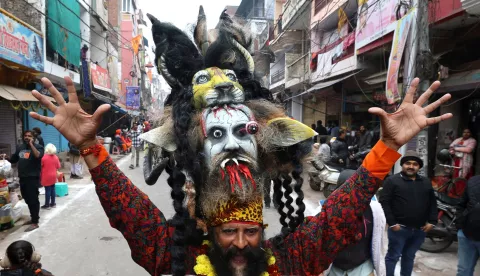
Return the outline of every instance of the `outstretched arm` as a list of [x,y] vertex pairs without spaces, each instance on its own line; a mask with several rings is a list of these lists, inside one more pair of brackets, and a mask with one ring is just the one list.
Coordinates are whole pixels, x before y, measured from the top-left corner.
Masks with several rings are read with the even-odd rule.
[[[324,271],[335,258],[338,252],[350,244],[361,239],[361,233],[355,227],[376,191],[379,187],[381,182],[389,172],[400,155],[396,151],[414,137],[424,128],[452,117],[452,114],[445,114],[438,117],[428,118],[427,115],[451,97],[448,93],[440,99],[426,107],[422,106],[439,86],[440,82],[434,82],[430,88],[420,96],[415,104],[413,100],[419,80],[414,78],[402,104],[396,113],[390,114],[379,108],[371,108],[369,112],[378,115],[381,120],[382,137],[365,159],[362,165],[352,177],[340,188],[329,197],[321,213],[314,217],[309,217],[296,231],[285,238],[285,250],[289,251],[285,256],[282,251],[273,247],[273,241],[268,241],[266,245],[273,248],[274,253],[279,261],[279,268],[290,269],[297,273],[317,275]],[[290,271],[283,271],[282,274],[291,274]]]
[[[101,105],[93,115],[88,114],[80,107],[75,89],[70,78],[65,78],[69,96],[69,103],[66,103],[61,95],[47,78],[41,79],[44,85],[55,99],[59,106],[56,106],[36,91],[31,92],[41,103],[45,107],[54,113],[54,117],[45,117],[34,112],[30,113],[33,118],[54,126],[71,143],[80,149],[91,172],[100,201],[110,221],[111,226],[120,231],[126,239],[130,247],[134,261],[143,267],[152,275],[158,275],[169,272],[169,246],[170,240],[168,226],[163,215],[142,191],[133,185],[129,179],[120,171],[109,156],[104,147],[98,144],[96,140],[96,133],[101,121],[102,115],[110,109],[109,105]],[[90,155],[87,150],[92,150]]]

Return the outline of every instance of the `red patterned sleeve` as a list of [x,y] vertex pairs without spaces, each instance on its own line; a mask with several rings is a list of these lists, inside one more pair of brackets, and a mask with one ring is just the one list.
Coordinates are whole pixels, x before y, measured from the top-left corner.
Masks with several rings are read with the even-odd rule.
[[96,191],[105,212],[109,219],[111,226],[121,232],[127,241],[131,250],[131,254],[134,261],[145,269],[152,275],[160,275],[170,271],[170,259],[169,246],[171,241],[168,226],[163,214],[149,199],[147,195],[137,188],[132,183],[119,169],[109,156],[103,163],[94,169],[90,170],[93,180],[96,185]]
[[267,241],[266,246],[272,249],[276,257],[279,269],[282,275],[318,275],[328,268],[338,253],[349,244],[353,243],[361,238],[361,234],[356,227],[364,211],[369,204],[371,199],[381,184],[381,180],[386,176],[400,156],[397,152],[387,147],[380,141],[371,151],[363,164],[351,178],[341,187],[329,196],[320,213],[313,217],[307,217],[303,223],[291,234],[286,237],[282,247],[274,246],[274,240]]

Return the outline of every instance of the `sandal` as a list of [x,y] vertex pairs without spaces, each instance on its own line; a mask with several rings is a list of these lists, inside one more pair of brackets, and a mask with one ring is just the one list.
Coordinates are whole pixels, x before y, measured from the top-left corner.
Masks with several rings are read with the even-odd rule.
[[34,224],[31,220],[26,222],[22,225],[30,225]]
[[25,231],[25,232],[29,232],[34,230],[40,227],[39,226],[38,224],[31,224]]

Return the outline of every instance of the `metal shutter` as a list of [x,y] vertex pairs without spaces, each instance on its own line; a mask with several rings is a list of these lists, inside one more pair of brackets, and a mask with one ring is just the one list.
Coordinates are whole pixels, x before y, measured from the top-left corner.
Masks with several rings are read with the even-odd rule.
[[0,102],[0,133],[1,131],[0,140],[0,144],[9,144],[11,153],[14,153],[16,148],[16,143],[15,110],[6,102]]

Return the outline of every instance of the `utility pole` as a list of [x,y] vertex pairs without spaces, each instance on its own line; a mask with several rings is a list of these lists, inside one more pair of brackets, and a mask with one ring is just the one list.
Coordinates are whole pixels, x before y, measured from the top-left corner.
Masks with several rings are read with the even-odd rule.
[[[403,87],[404,95],[409,88],[412,80],[416,77],[420,77],[421,81],[419,85],[417,93],[422,93],[427,90],[430,85],[430,68],[423,68],[416,65],[422,63],[431,56],[429,42],[429,32],[428,5],[429,1],[423,0],[413,0],[412,7],[417,7],[417,11],[414,19],[412,22],[410,34],[406,44],[404,58],[405,56],[403,80]],[[410,142],[399,149],[399,153],[404,155],[407,150],[416,150],[424,162],[424,166],[420,172],[421,173],[427,174],[428,162],[428,142],[427,130],[423,130],[416,136]],[[396,174],[402,170],[398,162],[393,169]],[[417,72],[417,68],[425,69]],[[419,55],[421,58],[419,61]],[[427,62],[427,67],[429,63]]]

